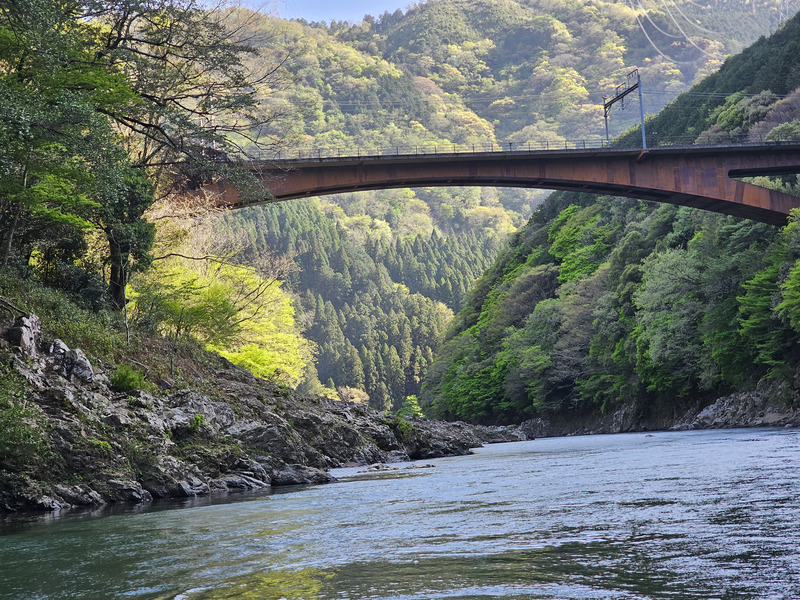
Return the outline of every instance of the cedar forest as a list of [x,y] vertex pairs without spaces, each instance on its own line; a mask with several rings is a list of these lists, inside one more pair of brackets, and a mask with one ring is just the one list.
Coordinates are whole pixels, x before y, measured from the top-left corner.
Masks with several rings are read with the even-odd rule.
[[[779,0],[753,0],[746,9],[731,1],[675,2],[673,10],[602,0],[433,0],[357,23],[286,21],[240,8],[202,6],[190,0],[0,1],[0,301],[0,311],[37,311],[50,335],[85,349],[95,359],[143,376],[142,385],[177,387],[202,382],[198,351],[213,351],[257,374],[305,392],[369,403],[373,408],[486,423],[508,423],[534,417],[596,414],[628,404],[644,415],[669,412],[771,379],[797,387],[800,305],[800,233],[794,220],[782,229],[691,209],[604,196],[487,188],[434,188],[362,192],[223,211],[186,200],[199,183],[222,177],[237,181],[258,199],[269,194],[238,165],[244,160],[297,148],[332,147],[344,153],[371,148],[603,139],[603,101],[635,66],[642,77],[651,143],[800,139],[800,20],[779,21]],[[635,146],[640,138],[637,107],[610,115],[616,144]],[[796,175],[757,182],[799,194]]]

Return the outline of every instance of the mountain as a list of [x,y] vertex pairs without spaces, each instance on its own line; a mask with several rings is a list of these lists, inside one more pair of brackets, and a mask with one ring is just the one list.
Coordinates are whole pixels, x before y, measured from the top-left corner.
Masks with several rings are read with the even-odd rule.
[[[431,0],[401,12],[365,19],[361,24],[288,22],[256,15],[253,29],[272,55],[281,53],[291,86],[282,92],[281,101],[302,111],[304,117],[271,132],[300,147],[337,149],[341,153],[403,151],[415,147],[442,147],[546,141],[557,145],[576,138],[599,140],[603,132],[602,99],[637,66],[642,75],[648,112],[662,105],[721,64],[722,56],[776,25],[776,3],[754,3],[744,14],[725,3],[712,3],[700,14],[694,2],[653,10],[633,10],[627,3],[500,0]],[[460,309],[466,292],[495,257],[507,235],[521,226],[545,195],[542,191],[480,188],[431,188],[354,193],[248,209],[225,216],[226,225],[253,246],[293,257],[298,271],[287,279],[309,324],[304,334],[317,345],[317,376],[328,387],[366,390],[375,408],[398,408],[407,396],[420,394],[420,382],[438,348],[451,313]],[[638,111],[613,112],[611,131],[621,131],[637,121]],[[311,370],[303,389],[319,392]]]
[[[769,393],[789,403],[797,403],[798,343],[798,224],[794,219],[783,229],[689,208],[611,197],[555,192],[541,205],[473,288],[426,377],[423,405],[434,415],[483,422],[512,422],[536,417],[568,423],[602,420],[605,414],[625,415],[626,428],[661,425],[688,411],[696,411],[727,393]],[[667,106],[647,123],[652,130],[699,140],[777,141],[800,138],[800,73],[793,58],[800,50],[800,18],[795,17],[770,37],[759,40]],[[775,178],[755,178],[754,183],[800,195],[800,183],[796,174]],[[629,141],[634,143],[640,133],[632,130]]]

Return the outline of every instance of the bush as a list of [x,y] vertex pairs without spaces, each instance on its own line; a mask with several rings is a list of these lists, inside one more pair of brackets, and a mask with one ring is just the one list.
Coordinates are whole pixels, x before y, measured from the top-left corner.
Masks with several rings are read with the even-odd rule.
[[203,414],[195,414],[193,421],[188,427],[188,430],[192,433],[197,433],[200,428],[206,423],[205,418]]
[[113,389],[117,391],[126,393],[143,389],[145,382],[143,372],[126,364],[120,364],[116,369],[110,378],[110,382]]
[[411,436],[415,433],[415,429],[412,423],[397,414],[385,414],[382,419],[382,422],[390,427],[398,441],[402,442]]
[[104,440],[93,439],[91,442],[92,447],[100,453],[100,454],[109,455],[113,454],[113,449],[108,441]]
[[398,416],[407,418],[424,417],[423,412],[419,404],[418,398],[414,394],[409,396],[407,396],[401,407],[396,413]]

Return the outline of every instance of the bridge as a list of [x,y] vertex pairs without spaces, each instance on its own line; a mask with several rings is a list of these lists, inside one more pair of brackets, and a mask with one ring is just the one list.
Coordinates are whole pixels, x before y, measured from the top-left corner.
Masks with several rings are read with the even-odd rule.
[[731,146],[675,146],[641,149],[600,148],[516,149],[493,151],[461,149],[409,152],[360,156],[344,156],[318,151],[294,157],[250,162],[247,167],[263,181],[272,196],[248,197],[224,180],[207,187],[204,191],[214,193],[219,204],[232,207],[321,195],[379,189],[445,186],[484,186],[550,189],[613,195],[693,207],[777,225],[785,224],[790,211],[800,206],[800,198],[742,181],[746,177],[800,173],[800,141],[763,144],[747,144]]

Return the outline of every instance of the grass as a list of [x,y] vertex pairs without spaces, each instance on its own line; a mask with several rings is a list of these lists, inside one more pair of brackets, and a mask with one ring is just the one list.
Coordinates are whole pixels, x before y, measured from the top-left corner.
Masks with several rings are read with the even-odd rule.
[[41,318],[43,329],[42,336],[45,341],[60,339],[69,347],[82,349],[96,368],[109,373],[112,387],[125,393],[143,389],[158,394],[159,388],[172,389],[191,388],[213,396],[215,392],[215,372],[220,366],[219,356],[206,350],[194,340],[187,339],[177,348],[156,332],[132,329],[127,332],[123,315],[106,309],[95,312],[81,307],[66,293],[44,285],[32,276],[19,276],[12,271],[0,269],[0,295],[27,313],[37,314]]
[[35,313],[40,317],[43,327],[43,334],[46,339],[60,339],[72,348],[80,348],[89,356],[102,360],[113,362],[117,353],[125,344],[125,338],[121,330],[122,322],[120,316],[106,310],[95,312],[81,308],[72,301],[67,294],[46,286],[39,282],[34,278],[24,278],[0,271],[0,295],[9,299],[17,306],[29,313]]

